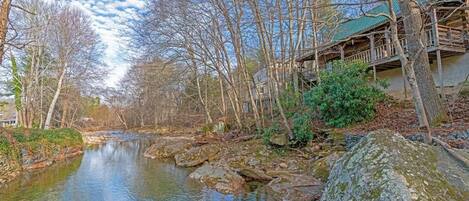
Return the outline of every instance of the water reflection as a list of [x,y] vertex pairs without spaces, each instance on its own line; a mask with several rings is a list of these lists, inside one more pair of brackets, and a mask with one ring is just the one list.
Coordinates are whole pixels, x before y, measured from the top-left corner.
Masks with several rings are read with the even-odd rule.
[[[100,146],[87,148],[83,156],[69,161],[60,163],[43,170],[24,175],[4,188],[0,188],[0,200],[75,200],[92,201],[107,200],[111,201],[144,200],[162,200],[173,201],[196,200],[263,200],[261,194],[250,193],[240,196],[224,195],[203,187],[198,183],[187,178],[192,169],[177,168],[172,161],[161,161],[153,160],[142,157],[145,149],[150,143],[150,138],[125,137],[118,141],[112,141]],[[122,135],[118,132],[117,136]]]
[[46,169],[25,173],[17,179],[11,182],[6,186],[0,188],[0,200],[6,200],[4,201],[15,200],[58,200],[56,199],[51,199],[59,196],[59,192],[63,190],[64,184],[67,178],[77,170],[80,166],[82,157],[80,156],[70,160],[64,161],[54,165]]

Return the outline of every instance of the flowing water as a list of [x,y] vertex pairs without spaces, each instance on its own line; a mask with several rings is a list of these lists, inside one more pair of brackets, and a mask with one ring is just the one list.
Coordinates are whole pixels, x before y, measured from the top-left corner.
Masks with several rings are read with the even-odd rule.
[[118,140],[113,140],[97,147],[87,148],[82,156],[60,162],[50,167],[24,174],[6,186],[0,188],[0,201],[24,200],[31,201],[36,200],[47,201],[60,200],[95,201],[160,200],[168,201],[193,200],[265,200],[260,193],[252,192],[241,195],[224,195],[204,187],[197,182],[192,180],[187,177],[193,169],[175,167],[174,162],[148,159],[143,157],[144,149],[151,144],[152,138],[140,135],[125,134],[118,132],[114,133]]

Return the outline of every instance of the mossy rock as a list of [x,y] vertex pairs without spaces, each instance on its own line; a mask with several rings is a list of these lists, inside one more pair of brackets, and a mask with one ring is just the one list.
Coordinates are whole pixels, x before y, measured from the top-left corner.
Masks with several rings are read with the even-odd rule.
[[[441,164],[442,159],[452,160],[450,156],[445,152],[441,151],[440,147],[432,146],[417,142],[408,141],[398,134],[388,130],[380,130],[371,133],[363,140],[336,162],[330,174],[323,194],[321,200],[325,201],[354,200],[368,200],[373,201],[390,200],[425,200],[466,201],[469,196],[469,188],[465,185],[460,184],[469,184],[469,173],[467,169],[459,167],[459,163],[455,161],[444,163],[446,166]],[[448,175],[457,175],[457,181],[450,179]]]
[[331,154],[318,160],[314,162],[314,164],[312,168],[312,172],[314,176],[324,182],[328,179],[330,171],[332,168],[334,164],[343,154],[343,152],[335,152]]
[[280,134],[274,134],[276,135],[272,135],[269,139],[269,142],[274,145],[279,146],[286,146],[288,143],[288,139],[286,135]]
[[345,134],[342,132],[334,131],[330,131],[328,134],[328,141],[333,144],[331,145],[338,146],[344,146],[346,144],[345,139]]

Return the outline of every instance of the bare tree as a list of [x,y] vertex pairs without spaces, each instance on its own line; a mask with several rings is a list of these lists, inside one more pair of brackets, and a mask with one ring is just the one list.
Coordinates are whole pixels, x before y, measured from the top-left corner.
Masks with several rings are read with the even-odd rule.
[[56,61],[54,65],[58,79],[56,85],[55,91],[49,106],[44,124],[44,128],[47,129],[51,127],[52,116],[64,85],[64,83],[67,79],[67,75],[69,75],[77,69],[90,64],[81,62],[88,61],[93,56],[89,56],[96,53],[96,49],[99,41],[96,34],[91,27],[91,23],[86,15],[81,11],[75,8],[64,7],[54,20],[50,42],[53,44],[52,49],[52,55]]
[[0,10],[0,64],[2,63],[4,54],[4,50],[6,42],[7,33],[9,24],[9,17],[11,6],[11,0],[2,0]]

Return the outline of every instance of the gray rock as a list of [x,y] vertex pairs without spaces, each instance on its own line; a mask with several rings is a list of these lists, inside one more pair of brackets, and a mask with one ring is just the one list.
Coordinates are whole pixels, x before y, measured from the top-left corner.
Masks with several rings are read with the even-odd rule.
[[449,134],[447,138],[450,140],[469,140],[469,130],[464,130],[462,131],[456,131]]
[[190,167],[197,166],[204,163],[206,161],[208,161],[214,159],[220,151],[220,149],[219,145],[215,144],[210,144],[212,145],[207,145],[199,147],[194,147],[186,151],[179,153],[174,156],[176,164],[177,165],[183,167]]
[[162,140],[159,140],[155,143],[145,150],[144,155],[146,157],[154,159],[157,158],[161,159],[162,158],[168,158],[173,157],[177,154],[191,147],[191,143],[187,140],[178,140],[180,141],[172,140],[166,140],[160,139]]
[[254,158],[249,158],[247,162],[248,165],[253,166],[258,166],[260,163],[260,161]]
[[365,136],[361,135],[351,134],[346,134],[345,137],[345,146],[347,151],[351,150],[354,146],[360,142],[360,140]]
[[414,133],[416,134],[407,135],[405,138],[412,141],[419,142],[424,142],[424,139],[425,133]]
[[343,152],[333,152],[333,153],[316,161],[314,161],[314,164],[312,168],[312,172],[314,176],[324,182],[326,181],[332,168],[334,164],[343,154]]
[[[414,200],[443,200],[466,201],[469,196],[469,173],[467,169],[462,168],[444,151],[440,147],[432,146],[416,142],[408,141],[398,134],[388,130],[380,130],[371,133],[351,150],[338,160],[331,171],[321,200],[326,201],[359,200],[401,201]],[[451,180],[447,175],[456,175]],[[467,151],[462,153],[469,158]],[[451,160],[443,163],[444,160]]]
[[311,176],[299,174],[284,173],[286,174],[280,174],[274,179],[265,186],[264,189],[272,198],[270,200],[307,200],[316,200],[320,197],[321,193],[321,189],[323,188],[323,183]]
[[191,178],[197,180],[201,182],[210,188],[214,189],[222,193],[228,194],[229,193],[239,193],[243,191],[246,183],[244,179],[239,175],[235,172],[227,168],[223,167],[216,166],[205,164],[198,168],[192,173],[188,176]]
[[242,168],[239,172],[239,174],[250,179],[258,181],[269,181],[273,179],[271,176],[267,175],[264,171],[253,168],[251,168],[245,167],[247,168]]
[[280,146],[284,146],[288,144],[288,140],[286,135],[279,134],[275,134],[270,137],[269,142],[274,145]]

